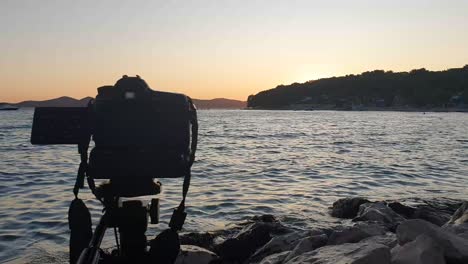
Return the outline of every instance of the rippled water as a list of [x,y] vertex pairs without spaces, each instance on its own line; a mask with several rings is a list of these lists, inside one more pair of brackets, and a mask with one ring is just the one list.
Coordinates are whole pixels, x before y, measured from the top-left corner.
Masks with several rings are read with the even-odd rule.
[[[352,112],[317,111],[308,112],[292,111],[213,111],[200,111],[200,143],[188,200],[189,212],[185,228],[193,231],[222,229],[226,224],[244,219],[256,214],[270,213],[278,216],[287,224],[304,228],[333,221],[327,214],[327,208],[339,197],[361,195],[376,199],[394,199],[414,197],[430,198],[437,197],[468,199],[468,114],[458,113]],[[0,261],[50,263],[67,262],[68,233],[67,214],[79,159],[75,146],[31,146],[29,140],[33,110],[0,111]],[[172,209],[180,201],[181,179],[162,179],[164,192],[161,203],[162,223],[158,228],[165,228]],[[85,189],[79,194],[86,200],[96,222],[101,208]],[[158,227],[151,227],[148,234],[154,234]]]

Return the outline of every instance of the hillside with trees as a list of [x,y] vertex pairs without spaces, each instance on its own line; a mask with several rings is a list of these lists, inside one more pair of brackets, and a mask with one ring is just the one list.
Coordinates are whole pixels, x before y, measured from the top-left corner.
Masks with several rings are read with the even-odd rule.
[[273,89],[267,90],[248,97],[248,107],[262,109],[319,109],[323,108],[342,109],[382,107],[451,108],[468,108],[468,64],[462,68],[456,68],[443,71],[429,71],[425,69],[416,69],[409,72],[397,72],[377,70],[355,75],[348,75],[341,77],[324,78],[303,83],[295,83],[288,85],[280,85]]

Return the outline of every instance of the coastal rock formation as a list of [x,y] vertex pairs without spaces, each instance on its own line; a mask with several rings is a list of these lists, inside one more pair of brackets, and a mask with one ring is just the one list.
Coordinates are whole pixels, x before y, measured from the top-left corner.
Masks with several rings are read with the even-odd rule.
[[328,245],[337,245],[347,243],[355,243],[372,236],[384,235],[387,231],[382,225],[375,223],[359,223],[351,227],[338,228],[332,232],[328,240]]
[[468,264],[468,202],[462,203],[458,201],[424,201],[418,205],[408,206],[398,202],[371,202],[363,198],[340,199],[334,203],[331,213],[340,217],[354,217],[353,221],[343,220],[340,224],[328,227],[326,229],[298,230],[287,227],[271,215],[256,216],[229,229],[208,233],[189,233],[180,236],[182,243],[197,246],[184,246],[177,263],[249,263],[272,264],[314,263],[395,264]]
[[263,259],[260,263],[261,264],[279,264],[283,263],[284,259],[289,255],[290,251],[284,251],[286,252],[282,252],[271,255]]
[[388,203],[388,207],[389,207],[394,211],[399,214],[405,217],[406,218],[411,218],[416,210],[416,208],[409,206],[403,204],[399,202],[392,202]]
[[370,201],[364,198],[359,197],[355,197],[353,198],[344,198],[340,199],[333,203],[332,209],[331,210],[331,214],[333,217],[342,218],[352,218],[356,217],[356,216],[359,211],[360,205],[367,203],[371,202]]
[[278,222],[256,222],[246,226],[235,236],[227,239],[222,243],[216,247],[216,251],[222,258],[226,260],[242,262],[249,258],[256,250],[263,246],[272,239],[272,234],[283,234],[290,231]]
[[360,242],[374,243],[378,244],[382,244],[389,247],[390,248],[394,248],[398,243],[397,238],[395,234],[390,232],[385,233],[387,234],[382,235],[372,236],[364,239]]
[[399,225],[396,232],[399,244],[404,245],[409,242],[416,240],[421,235],[429,236],[437,244],[441,246],[445,258],[451,263],[468,263],[468,240],[454,234],[426,221],[418,219],[412,219],[414,220],[409,220]]
[[463,225],[468,224],[468,201],[465,201],[461,206],[454,214],[451,218],[450,221],[446,224],[459,225]]
[[190,233],[184,234],[180,236],[180,243],[183,245],[193,245],[212,250],[212,249],[216,235],[212,233],[206,232],[202,233]]
[[284,262],[286,262],[306,252],[312,251],[327,244],[328,238],[326,234],[321,234],[323,235],[316,235],[304,238],[297,243],[297,244],[291,252],[285,257]]
[[392,228],[404,221],[406,219],[394,211],[383,202],[377,202],[375,203],[367,203],[360,205],[359,210],[357,217],[352,220],[355,221],[373,221],[377,222],[382,223]]
[[468,202],[465,201],[461,206],[453,215],[449,221],[443,226],[444,229],[454,233],[466,239],[468,239]]
[[262,247],[255,252],[249,260],[249,262],[256,262],[260,261],[266,257],[270,255],[293,249],[299,242],[301,238],[303,238],[308,235],[309,232],[293,232],[280,236],[274,237],[267,243]]
[[399,214],[408,219],[422,219],[432,223],[439,226],[443,225],[450,219],[451,215],[450,211],[445,208],[445,210],[433,206],[425,205],[418,206],[417,208],[405,205],[398,202],[392,202],[387,205],[392,209],[392,210]]
[[175,264],[208,264],[218,259],[218,256],[214,253],[210,251],[200,247],[192,245],[182,245],[181,248],[180,252],[175,262]]
[[390,264],[391,257],[389,248],[381,244],[359,243],[349,243],[347,244],[321,247],[313,251],[307,252],[291,259],[284,263],[291,264],[307,263],[326,264],[346,263],[349,264]]
[[406,243],[405,245],[401,246],[394,247],[391,252],[392,256],[392,264],[446,264],[444,257],[442,247],[428,235],[422,234],[417,237],[414,241]]
[[422,206],[417,208],[412,216],[413,219],[422,219],[434,224],[438,226],[441,226],[445,224],[450,218],[450,214],[448,214],[444,212],[439,211],[429,206]]

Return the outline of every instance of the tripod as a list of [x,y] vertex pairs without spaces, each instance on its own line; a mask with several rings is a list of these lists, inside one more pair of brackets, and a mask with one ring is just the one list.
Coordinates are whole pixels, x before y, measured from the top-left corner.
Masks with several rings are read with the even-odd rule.
[[[112,187],[112,183],[107,183],[96,188],[96,195],[104,204],[104,212],[86,248],[82,249],[75,247],[71,247],[71,258],[76,257],[77,251],[81,252],[76,262],[80,264],[95,263],[173,263],[179,252],[180,244],[176,230],[169,229],[164,231],[149,243],[145,234],[148,224],[148,214],[152,224],[157,224],[159,219],[159,199],[152,199],[150,205],[146,206],[139,200],[132,200],[122,201],[121,197],[116,196]],[[111,254],[103,252],[100,247],[104,237],[105,233],[108,228],[114,228],[117,249],[113,250]],[[159,182],[151,184],[152,190],[147,193],[140,193],[140,196],[145,195],[152,195],[159,194],[161,189],[161,184]],[[146,250],[150,244],[150,250]],[[117,234],[118,229],[119,237]]]

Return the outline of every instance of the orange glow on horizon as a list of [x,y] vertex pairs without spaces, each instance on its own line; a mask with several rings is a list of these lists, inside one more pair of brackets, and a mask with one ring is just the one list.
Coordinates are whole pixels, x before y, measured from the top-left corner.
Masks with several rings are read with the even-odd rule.
[[97,87],[114,83],[123,75],[140,75],[155,90],[183,93],[197,99],[224,98],[246,100],[249,95],[281,85],[327,77],[361,73],[370,70],[408,71],[419,68],[434,70],[462,67],[468,63],[468,35],[466,28],[468,21],[468,2],[456,1],[429,1],[415,0],[402,5],[397,1],[378,2],[367,0],[355,2],[343,1],[268,1],[264,0],[243,2],[223,1],[206,2],[140,1],[136,4],[124,1],[117,3],[111,0],[70,2],[54,1],[19,1],[0,1],[0,29],[2,36],[0,43],[0,102],[17,102],[25,100],[42,100],[65,96],[77,98],[95,96]]

